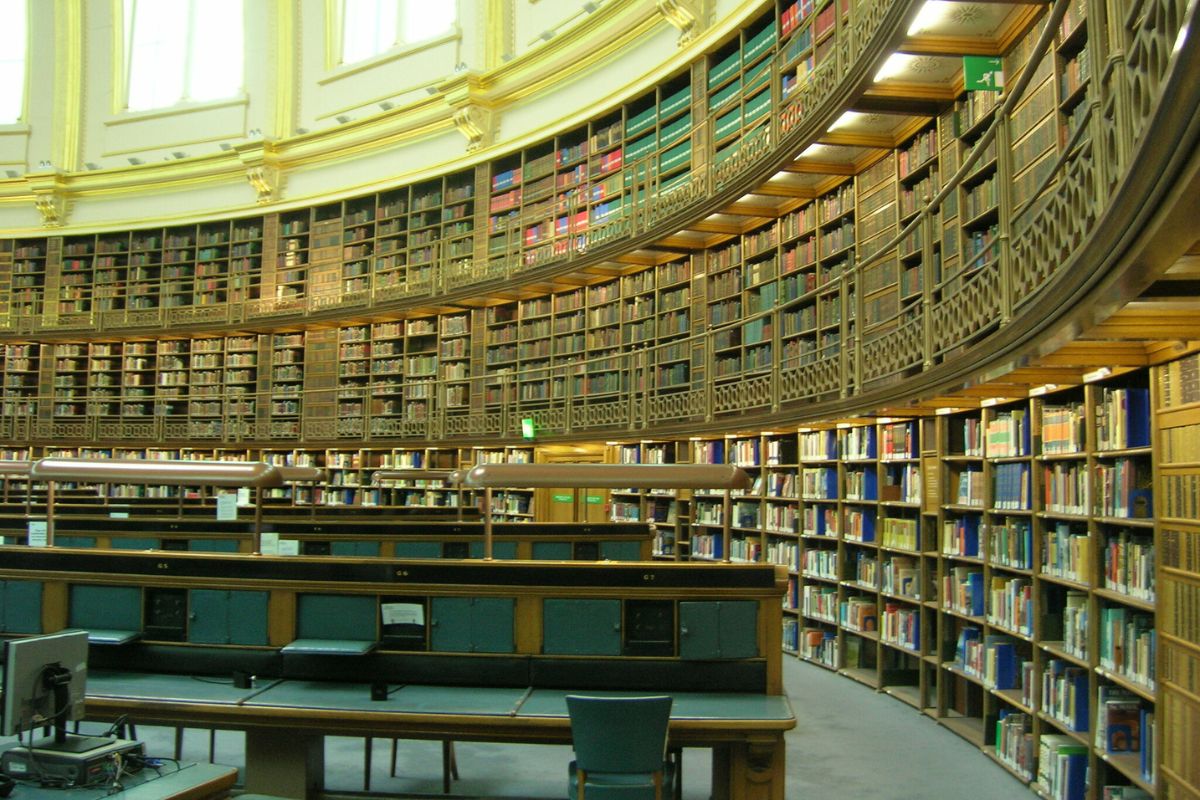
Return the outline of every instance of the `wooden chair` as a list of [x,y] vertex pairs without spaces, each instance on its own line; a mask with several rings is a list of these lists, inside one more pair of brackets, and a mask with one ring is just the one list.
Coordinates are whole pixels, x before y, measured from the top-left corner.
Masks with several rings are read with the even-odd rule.
[[603,697],[568,695],[566,698],[576,759],[569,765],[569,797],[573,800],[658,800],[672,796],[676,772],[666,757],[667,735],[672,699],[668,696],[628,697]]

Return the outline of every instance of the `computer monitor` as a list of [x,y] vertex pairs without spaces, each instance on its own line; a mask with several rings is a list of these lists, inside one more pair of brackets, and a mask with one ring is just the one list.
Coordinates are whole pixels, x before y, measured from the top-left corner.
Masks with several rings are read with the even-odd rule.
[[41,747],[68,748],[66,722],[83,719],[87,670],[88,632],[80,630],[71,630],[50,634],[4,641],[3,711],[0,720],[0,735],[13,736],[51,724],[55,731],[53,742],[40,743]]

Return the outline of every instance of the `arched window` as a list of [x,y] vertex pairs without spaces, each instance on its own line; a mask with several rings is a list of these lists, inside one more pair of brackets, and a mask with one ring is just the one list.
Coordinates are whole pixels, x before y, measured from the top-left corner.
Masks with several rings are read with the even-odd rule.
[[126,63],[126,107],[130,110],[143,110],[169,107],[182,102],[198,102],[236,96],[243,89],[244,69],[244,33],[243,0],[124,0],[124,23]]
[[7,32],[5,45],[0,50],[0,124],[15,123],[21,119],[24,111],[24,98],[26,82],[26,48],[28,35],[27,24],[27,0],[0,0],[0,29]]
[[451,29],[457,20],[457,3],[433,0],[341,0],[341,63],[354,63],[382,53],[394,46],[415,43],[432,38]]

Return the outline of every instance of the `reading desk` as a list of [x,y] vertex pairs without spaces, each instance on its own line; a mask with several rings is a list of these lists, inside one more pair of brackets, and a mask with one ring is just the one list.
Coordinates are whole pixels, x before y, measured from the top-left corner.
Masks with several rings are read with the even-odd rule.
[[[370,684],[271,679],[247,690],[181,677],[97,670],[89,676],[88,712],[105,718],[127,713],[139,721],[239,729],[246,731],[246,790],[313,798],[323,789],[323,735],[339,735],[526,743],[569,744],[571,740],[565,697],[571,690],[510,687],[409,685],[388,685],[385,700],[372,700]],[[705,747],[714,749],[714,799],[782,798],[782,777],[763,773],[762,766],[773,761],[782,765],[783,732],[795,726],[795,719],[786,696],[730,693],[675,692],[669,738],[671,747]],[[635,694],[609,691],[600,694]]]
[[[0,546],[0,629],[9,635],[81,628],[106,637],[97,636],[89,652],[89,716],[109,720],[126,713],[135,721],[246,730],[248,790],[312,798],[319,790],[323,772],[322,737],[327,734],[505,742],[568,743],[571,735],[563,697],[568,693],[668,693],[677,698],[670,730],[671,746],[714,748],[714,797],[735,800],[784,800],[784,732],[796,724],[782,689],[780,640],[786,569],[757,564],[361,559],[89,550]],[[246,689],[233,686],[238,675],[261,677]]]

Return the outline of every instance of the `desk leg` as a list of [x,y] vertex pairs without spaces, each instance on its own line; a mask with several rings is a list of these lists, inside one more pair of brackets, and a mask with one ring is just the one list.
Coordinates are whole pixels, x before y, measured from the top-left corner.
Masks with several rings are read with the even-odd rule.
[[775,739],[751,741],[713,749],[713,800],[785,800],[786,769],[784,740],[782,736]]
[[247,729],[245,752],[246,760],[245,787],[246,793],[258,793],[301,800],[313,800],[323,791],[324,765],[323,736],[299,733],[293,729]]

